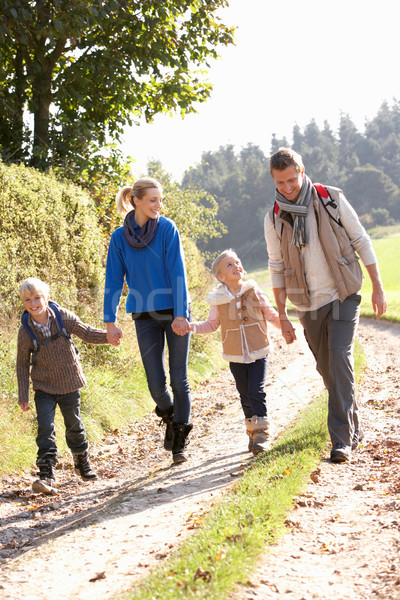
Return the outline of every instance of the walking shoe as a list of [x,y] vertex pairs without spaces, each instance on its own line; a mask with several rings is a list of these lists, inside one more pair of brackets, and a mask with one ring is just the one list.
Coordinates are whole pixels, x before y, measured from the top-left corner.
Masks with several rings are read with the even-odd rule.
[[358,448],[359,444],[359,442],[361,442],[364,437],[363,431],[358,429],[356,430],[355,430],[353,435],[351,448],[353,452],[354,451]]
[[173,462],[176,464],[187,461],[188,457],[186,450],[186,447],[189,442],[187,438],[189,434],[193,427],[192,423],[177,423],[173,422],[173,430],[174,434],[172,450]]
[[39,467],[39,479],[35,480],[32,485],[32,491],[35,493],[42,493],[48,495],[54,495],[57,493],[54,472],[54,465],[49,461],[45,461],[41,462],[38,462],[37,466]]
[[74,468],[76,474],[81,476],[82,480],[93,480],[97,479],[97,475],[91,468],[89,460],[89,455],[88,451],[81,454],[73,454]]
[[157,416],[161,418],[159,425],[165,423],[166,427],[164,441],[164,449],[168,451],[172,451],[173,439],[174,435],[173,424],[173,406],[166,413],[161,411],[157,405],[155,411]]
[[341,443],[335,443],[332,447],[330,458],[331,462],[336,463],[348,462],[351,458],[351,447],[345,445]]

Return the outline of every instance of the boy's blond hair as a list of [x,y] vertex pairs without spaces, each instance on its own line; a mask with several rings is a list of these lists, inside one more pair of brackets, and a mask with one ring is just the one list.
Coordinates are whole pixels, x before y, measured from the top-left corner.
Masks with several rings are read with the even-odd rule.
[[237,253],[232,249],[226,249],[213,261],[211,269],[214,276],[216,279],[219,273],[220,266],[222,262],[225,258],[226,257],[230,255],[234,256],[238,259]]
[[20,284],[19,291],[21,299],[26,291],[31,295],[35,293],[43,293],[44,297],[48,297],[50,293],[49,285],[37,278],[31,277],[26,279]]

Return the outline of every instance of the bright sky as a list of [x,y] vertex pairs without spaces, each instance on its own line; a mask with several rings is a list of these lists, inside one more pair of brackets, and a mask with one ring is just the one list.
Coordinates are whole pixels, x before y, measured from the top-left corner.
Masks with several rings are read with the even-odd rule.
[[200,162],[202,153],[232,143],[238,152],[250,142],[259,146],[268,154],[272,134],[290,139],[295,122],[303,129],[313,118],[321,128],[325,120],[336,131],[341,113],[348,114],[361,132],[366,120],[374,117],[385,99],[391,106],[394,100],[400,100],[399,57],[399,22],[400,12],[398,0],[302,0],[273,0],[231,0],[221,14],[225,24],[238,26],[235,46],[220,49],[221,58],[212,64],[208,79],[215,85],[209,102],[198,104],[198,113],[185,117],[164,115],[156,117],[152,125],[144,124],[127,129],[122,150],[136,159],[136,174],[145,174],[148,158],[161,160],[163,167],[179,181],[186,169]]

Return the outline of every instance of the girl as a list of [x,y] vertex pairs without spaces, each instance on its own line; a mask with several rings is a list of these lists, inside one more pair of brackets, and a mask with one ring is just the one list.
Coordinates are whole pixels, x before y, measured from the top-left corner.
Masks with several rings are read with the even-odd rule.
[[255,455],[265,450],[268,434],[266,395],[264,390],[267,371],[269,345],[266,321],[270,321],[280,330],[280,323],[278,314],[272,307],[264,294],[253,280],[243,281],[244,270],[240,260],[231,248],[221,253],[212,263],[212,272],[220,284],[208,295],[207,300],[211,307],[206,321],[189,324],[190,330],[197,334],[206,334],[217,330],[221,325],[223,356],[229,363],[240,397],[242,408],[245,416],[246,430],[249,440],[248,449]]
[[[154,179],[144,176],[131,187],[123,187],[116,196],[117,209],[120,214],[126,214],[124,225],[115,230],[111,237],[107,260],[104,302],[104,321],[107,325],[108,340],[114,345],[119,345],[123,333],[115,324],[117,313],[125,278],[129,289],[125,311],[131,313],[135,323],[138,342],[150,392],[156,404],[156,413],[166,425],[164,448],[172,451],[174,464],[188,460],[185,450],[188,435],[192,428],[190,421],[191,398],[187,374],[187,366],[189,343],[189,301],[183,252],[178,231],[174,222],[160,215],[163,201],[163,191],[160,183]],[[169,368],[172,396],[167,386],[165,363],[165,341],[169,350]]]

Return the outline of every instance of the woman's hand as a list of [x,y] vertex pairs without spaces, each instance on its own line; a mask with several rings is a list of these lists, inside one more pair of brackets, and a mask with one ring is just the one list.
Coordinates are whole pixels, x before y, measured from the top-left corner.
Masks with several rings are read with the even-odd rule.
[[189,323],[186,317],[175,317],[171,325],[173,332],[178,335],[182,336],[186,335],[189,331]]
[[121,342],[121,340],[123,336],[122,330],[113,323],[108,323],[106,324],[107,330],[107,340],[111,345],[115,346],[119,346]]

